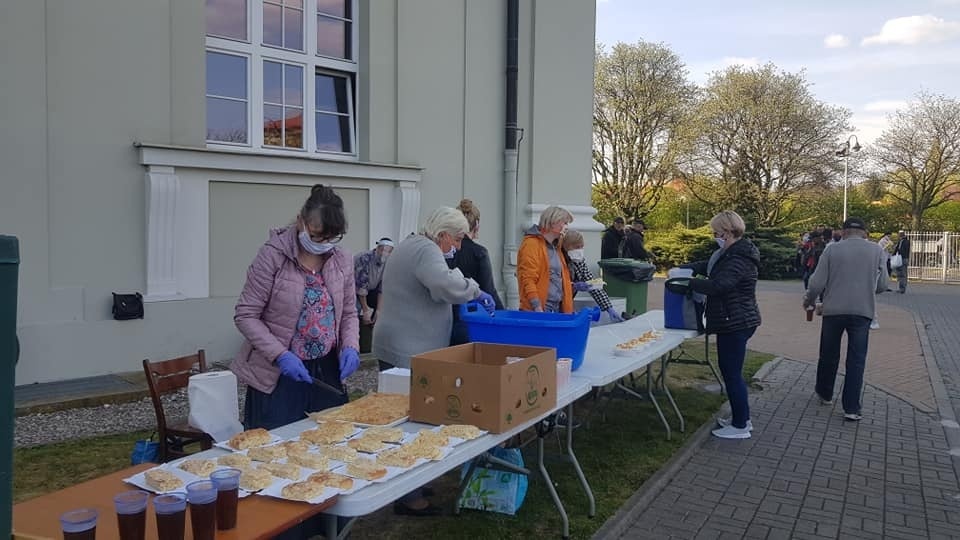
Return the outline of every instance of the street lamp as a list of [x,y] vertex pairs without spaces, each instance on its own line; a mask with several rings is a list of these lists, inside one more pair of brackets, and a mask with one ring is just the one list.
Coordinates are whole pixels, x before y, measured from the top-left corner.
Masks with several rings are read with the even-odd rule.
[[[836,151],[836,156],[844,158],[844,171],[843,194],[843,221],[845,222],[847,218],[848,196],[848,160],[851,152],[858,152],[862,149],[855,134],[850,136],[841,146],[839,150]],[[853,145],[851,147],[851,140],[853,141]]]
[[685,195],[681,195],[678,199],[682,202],[686,204],[686,228],[689,229],[690,227],[690,213],[689,215],[690,210],[689,201]]

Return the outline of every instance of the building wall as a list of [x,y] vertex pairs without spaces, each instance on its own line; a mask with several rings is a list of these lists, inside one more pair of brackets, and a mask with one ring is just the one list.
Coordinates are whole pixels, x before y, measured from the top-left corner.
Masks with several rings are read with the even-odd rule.
[[[489,247],[498,276],[503,244],[503,166],[505,1],[449,0],[360,0],[361,42],[357,110],[360,164],[326,164],[321,160],[244,156],[202,151],[205,131],[204,6],[195,0],[161,0],[153,2],[51,0],[47,2],[7,2],[0,11],[0,68],[18,76],[4,79],[0,112],[0,231],[21,239],[19,334],[22,346],[17,385],[137,369],[142,358],[162,359],[205,348],[211,361],[228,361],[240,342],[232,321],[233,305],[247,264],[272,225],[287,224],[312,182],[331,182],[346,199],[352,230],[344,245],[358,251],[382,235],[407,235],[432,209],[469,197],[481,208],[481,242]],[[520,125],[526,130],[520,153],[520,214],[532,203],[588,205],[593,58],[593,3],[576,0],[521,0]],[[148,291],[153,274],[147,258],[160,253],[177,295],[146,304],[146,320],[117,322],[110,317],[111,292]],[[159,249],[150,238],[157,199],[177,207],[166,216],[172,247]],[[257,163],[243,171],[223,163]]]

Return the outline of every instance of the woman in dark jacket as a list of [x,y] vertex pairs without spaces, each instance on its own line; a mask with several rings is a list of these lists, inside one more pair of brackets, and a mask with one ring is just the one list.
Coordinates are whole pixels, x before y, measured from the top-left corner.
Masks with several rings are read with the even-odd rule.
[[755,245],[744,237],[745,225],[741,217],[733,211],[723,211],[712,218],[710,224],[719,247],[708,260],[685,266],[693,269],[695,274],[709,277],[691,279],[688,286],[692,291],[706,295],[706,331],[716,335],[719,367],[723,376],[732,412],[732,419],[718,419],[719,428],[712,431],[713,435],[722,438],[740,439],[749,438],[752,427],[749,410],[747,388],[742,374],[747,342],[761,322],[756,296],[756,287],[760,261],[759,252]]
[[[460,247],[447,259],[448,267],[453,268],[458,268],[465,277],[474,279],[482,291],[489,293],[493,297],[497,311],[505,309],[496,291],[491,262],[487,249],[474,241],[479,236],[480,215],[479,210],[470,199],[463,199],[457,207],[465,216],[470,228],[469,232],[463,239]],[[453,305],[453,323],[450,346],[458,345],[470,342],[467,326],[459,317],[460,305]]]

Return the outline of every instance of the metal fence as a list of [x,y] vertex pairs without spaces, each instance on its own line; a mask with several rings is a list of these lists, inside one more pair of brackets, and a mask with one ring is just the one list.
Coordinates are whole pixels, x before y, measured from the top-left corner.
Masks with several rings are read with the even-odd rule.
[[960,283],[960,233],[940,232],[907,232],[907,236],[911,242],[911,252],[908,265],[908,275],[910,279]]

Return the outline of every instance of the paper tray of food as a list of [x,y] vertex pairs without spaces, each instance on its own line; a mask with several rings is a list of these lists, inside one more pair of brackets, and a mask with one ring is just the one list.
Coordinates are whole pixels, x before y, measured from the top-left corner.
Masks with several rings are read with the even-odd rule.
[[264,446],[281,442],[283,439],[278,436],[263,429],[257,428],[236,434],[228,440],[215,443],[216,447],[235,452],[245,450],[253,447]]
[[404,394],[372,393],[338,407],[308,414],[316,422],[329,421],[335,421],[350,422],[363,427],[391,427],[401,424],[409,419],[409,396]]
[[319,483],[306,480],[298,481],[286,480],[281,482],[277,482],[259,492],[260,495],[268,496],[280,499],[306,502],[312,504],[320,504],[339,494],[338,490],[323,485]]
[[[124,479],[125,482],[156,494],[162,494],[178,492],[184,492],[187,484],[208,478],[190,473],[171,463],[168,463],[143,471]],[[249,491],[241,489],[238,494],[240,498],[250,495]],[[228,468],[224,466],[216,466],[214,470]]]

